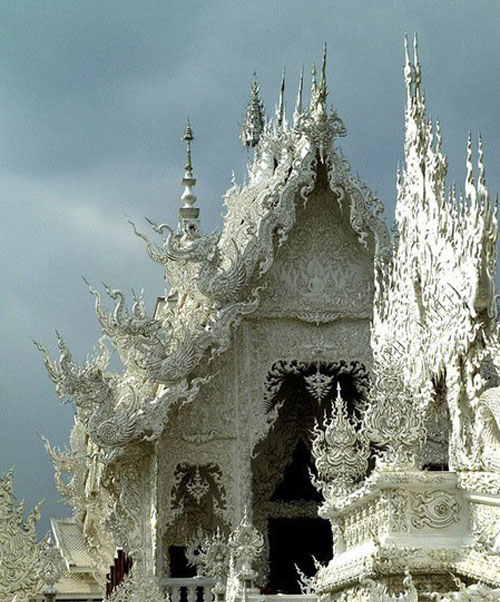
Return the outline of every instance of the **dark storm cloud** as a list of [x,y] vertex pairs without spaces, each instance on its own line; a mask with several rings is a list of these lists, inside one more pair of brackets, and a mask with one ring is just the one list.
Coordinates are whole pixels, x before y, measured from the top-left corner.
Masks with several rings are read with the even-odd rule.
[[194,149],[197,190],[205,228],[211,231],[220,221],[221,197],[228,185],[233,167],[241,181],[247,156],[237,140],[237,127],[245,111],[252,72],[257,71],[268,114],[274,110],[283,66],[287,69],[287,110],[292,113],[299,69],[321,59],[323,41],[328,41],[330,98],[347,124],[349,135],[341,143],[356,172],[386,201],[388,218],[393,219],[396,162],[402,159],[403,117],[402,41],[404,32],[418,31],[429,112],[440,117],[452,176],[463,182],[467,130],[482,130],[490,190],[500,190],[500,109],[499,48],[500,10],[497,2],[387,0],[357,1],[324,1],[182,2],[114,1],[88,2],[18,1],[1,3],[0,74],[0,167],[2,212],[1,311],[2,368],[1,471],[16,464],[16,491],[29,505],[45,496],[44,529],[49,516],[65,512],[55,493],[50,465],[35,431],[46,434],[57,445],[64,445],[73,420],[71,407],[60,407],[29,336],[47,343],[54,352],[54,327],[61,331],[79,359],[91,350],[99,334],[90,299],[80,278],[83,273],[96,283],[104,280],[127,291],[144,286],[149,308],[164,289],[161,270],[147,259],[142,244],[130,233],[127,217],[139,222],[144,215],[175,223],[183,164],[182,132],[186,116],[190,115],[197,140]]

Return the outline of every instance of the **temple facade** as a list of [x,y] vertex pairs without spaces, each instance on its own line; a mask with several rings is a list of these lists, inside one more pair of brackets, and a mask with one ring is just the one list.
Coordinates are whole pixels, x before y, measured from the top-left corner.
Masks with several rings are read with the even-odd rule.
[[[475,154],[470,136],[467,145],[467,176],[463,192],[446,185],[447,162],[441,148],[440,126],[427,118],[416,39],[411,53],[405,41],[405,161],[397,176],[396,222],[390,232],[381,217],[383,206],[374,194],[353,173],[337,142],[347,131],[336,110],[327,106],[326,47],[319,75],[313,67],[309,97],[305,101],[301,76],[292,123],[284,111],[284,79],[275,116],[267,118],[255,80],[240,139],[253,153],[244,185],[233,182],[225,196],[226,213],[220,233],[206,235],[196,198],[190,123],[185,131],[187,154],[177,228],[148,220],[157,241],[132,224],[152,260],[162,267],[170,291],[148,316],[143,298],[133,297],[130,305],[121,291],[108,288],[101,292],[88,283],[103,332],[96,353],[81,365],[59,337],[60,357],[54,360],[38,345],[60,398],[71,398],[78,414],[67,451],[46,446],[54,464],[58,488],[73,510],[72,520],[54,522],[54,538],[63,559],[79,548],[89,593],[102,591],[117,549],[133,568],[111,596],[119,600],[163,599],[168,591],[172,600],[270,598],[279,593],[307,600],[500,599],[500,344],[494,282],[497,252],[497,207],[487,190],[481,139]],[[108,368],[112,354],[120,359],[122,371]]]

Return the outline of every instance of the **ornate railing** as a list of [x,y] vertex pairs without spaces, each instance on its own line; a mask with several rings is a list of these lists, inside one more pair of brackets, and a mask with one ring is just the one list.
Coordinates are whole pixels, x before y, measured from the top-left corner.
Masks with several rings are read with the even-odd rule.
[[161,580],[161,587],[168,592],[170,596],[171,602],[211,602],[213,596],[211,591],[215,584],[215,579],[204,577],[180,578],[172,578],[168,577]]

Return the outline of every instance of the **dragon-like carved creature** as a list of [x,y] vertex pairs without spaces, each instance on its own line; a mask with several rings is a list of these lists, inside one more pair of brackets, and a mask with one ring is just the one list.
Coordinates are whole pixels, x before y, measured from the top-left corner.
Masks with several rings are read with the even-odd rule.
[[56,332],[60,356],[56,362],[52,362],[48,350],[39,343],[34,342],[38,349],[42,352],[44,363],[50,378],[56,386],[56,391],[59,398],[65,402],[70,396],[74,401],[77,408],[84,414],[94,406],[102,403],[113,395],[113,386],[110,375],[105,373],[110,359],[110,352],[105,342],[105,336],[98,341],[99,352],[93,357],[89,357],[82,365],[75,363],[69,350],[59,333]]
[[202,304],[208,303],[216,307],[222,307],[237,300],[249,274],[249,265],[239,250],[236,242],[232,240],[232,253],[226,249],[224,253],[220,248],[219,234],[206,235],[197,233],[193,234],[188,232],[181,235],[175,235],[172,229],[164,224],[157,226],[152,222],[148,220],[156,233],[162,233],[166,228],[169,233],[161,248],[153,243],[133,225],[135,234],[146,242],[146,248],[149,255],[154,261],[165,267],[165,278],[173,288],[184,294],[191,296]]

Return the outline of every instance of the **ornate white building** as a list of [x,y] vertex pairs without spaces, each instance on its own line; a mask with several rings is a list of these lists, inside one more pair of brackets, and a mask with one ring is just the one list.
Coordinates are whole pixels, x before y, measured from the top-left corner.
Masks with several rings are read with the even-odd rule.
[[[486,187],[481,139],[475,160],[470,136],[467,145],[467,176],[464,192],[446,188],[446,159],[442,153],[440,126],[427,119],[416,42],[412,54],[406,49],[405,163],[398,173],[396,223],[391,234],[381,219],[382,203],[353,174],[337,143],[347,130],[334,109],[327,109],[326,50],[318,80],[314,67],[308,102],[303,100],[301,76],[292,125],[284,114],[284,80],[275,117],[267,120],[255,80],[241,138],[254,151],[243,186],[234,182],[224,197],[227,209],[221,233],[205,235],[196,202],[189,122],[186,128],[187,157],[177,229],[149,222],[161,242],[155,243],[133,226],[152,259],[163,267],[170,293],[159,300],[153,316],[147,315],[143,299],[134,297],[130,309],[122,292],[105,288],[109,303],[89,284],[103,332],[96,355],[77,365],[61,337],[57,361],[39,346],[59,397],[73,401],[78,415],[67,452],[47,447],[55,466],[58,488],[73,509],[71,527],[55,524],[61,533],[71,528],[79,534],[92,578],[102,586],[118,547],[134,560],[132,573],[114,595],[119,599],[162,599],[162,588],[190,602],[212,588],[218,599],[255,598],[280,592],[325,600],[427,599],[498,599],[500,582],[500,348],[494,280],[497,251],[497,208]],[[116,354],[124,367],[119,372],[108,369],[111,355]]]

